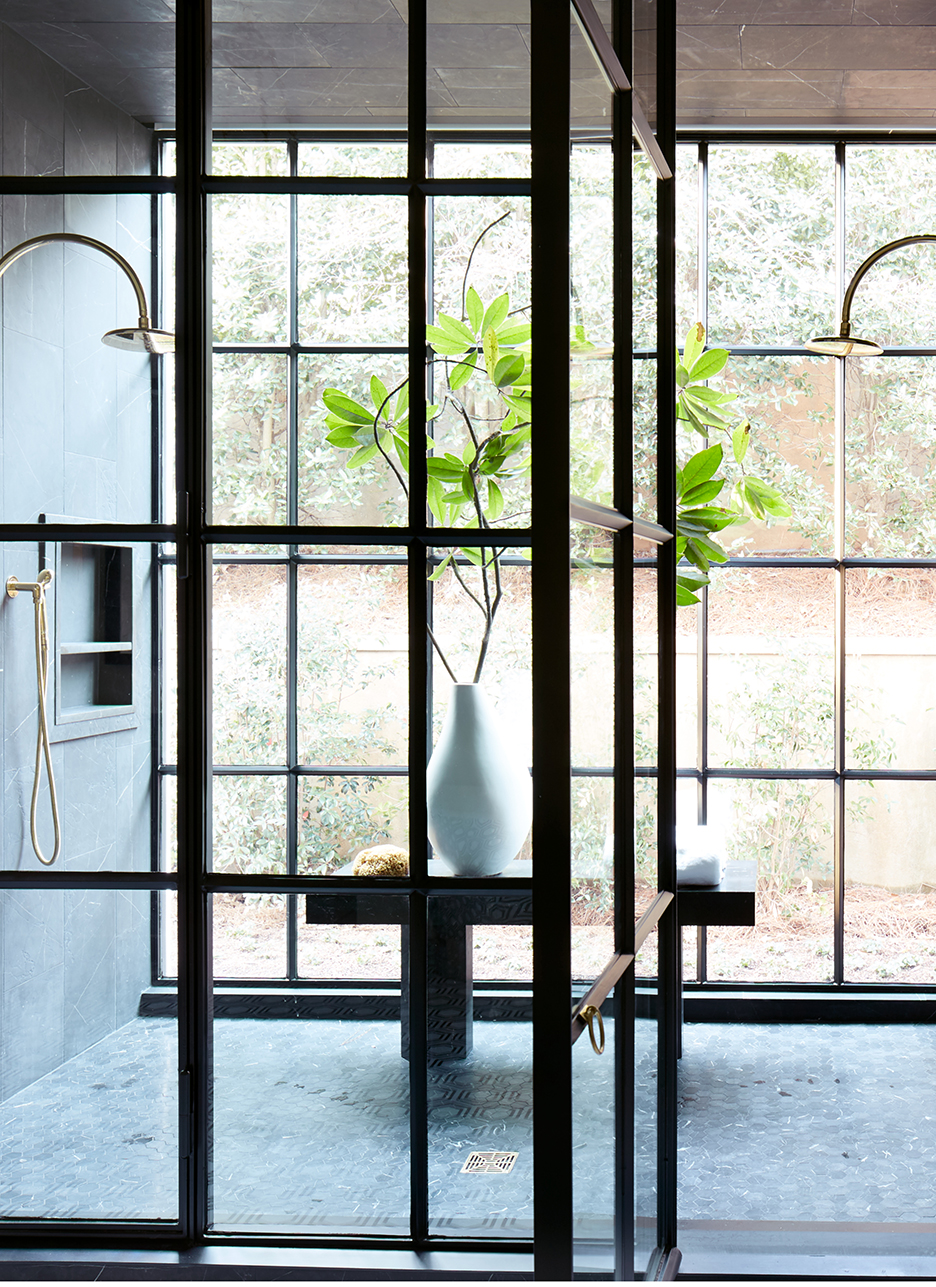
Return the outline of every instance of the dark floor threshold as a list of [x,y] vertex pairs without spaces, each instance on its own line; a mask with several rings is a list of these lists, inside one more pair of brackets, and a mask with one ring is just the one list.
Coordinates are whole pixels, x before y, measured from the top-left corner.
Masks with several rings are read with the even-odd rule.
[[[901,996],[860,993],[808,993],[795,991],[768,993],[719,991],[713,990],[683,991],[683,1019],[687,1022],[709,1023],[812,1024],[928,1024],[936,1020],[936,995]],[[637,1018],[650,1019],[656,1017],[656,993],[638,991],[635,998]]]
[[[298,989],[280,990],[221,988],[214,993],[214,1014],[216,1018],[279,1019],[370,1020],[401,1021],[401,995],[399,991],[380,989],[355,991]],[[532,1022],[532,998],[529,992],[478,991],[474,994],[473,1015],[476,1021]],[[178,1009],[176,989],[149,988],[141,994],[138,1013],[140,1017],[177,1018]]]

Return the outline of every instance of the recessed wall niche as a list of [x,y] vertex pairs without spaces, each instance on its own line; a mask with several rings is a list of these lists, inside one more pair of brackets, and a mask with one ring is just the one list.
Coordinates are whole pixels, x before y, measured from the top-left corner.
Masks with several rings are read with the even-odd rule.
[[133,725],[133,549],[119,545],[64,542],[56,546],[54,590],[55,674],[55,725],[59,740],[113,731]]

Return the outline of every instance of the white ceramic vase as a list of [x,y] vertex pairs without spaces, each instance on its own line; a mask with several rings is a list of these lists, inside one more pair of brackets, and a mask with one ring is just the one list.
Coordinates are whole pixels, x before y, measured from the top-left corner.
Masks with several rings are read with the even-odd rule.
[[427,769],[428,834],[436,856],[445,861],[455,874],[465,876],[488,876],[498,874],[517,855],[529,831],[532,817],[532,784],[527,766],[520,762],[503,737],[495,710],[485,692],[477,684],[455,684],[441,733]]

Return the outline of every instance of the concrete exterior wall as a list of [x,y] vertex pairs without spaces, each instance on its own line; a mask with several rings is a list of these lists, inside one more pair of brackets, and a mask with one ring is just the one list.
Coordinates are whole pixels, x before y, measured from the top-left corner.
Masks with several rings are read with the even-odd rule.
[[[136,300],[128,280],[114,263],[90,247],[56,244],[42,246],[11,266],[2,281],[0,396],[0,502],[4,523],[36,523],[41,514],[87,521],[149,522],[151,513],[151,359],[102,346],[102,333],[137,320]],[[5,1098],[98,1040],[135,1015],[141,989],[149,984],[148,894],[49,890],[0,891],[0,1097]],[[62,821],[63,849],[57,870],[148,870],[150,862],[152,783],[149,546],[134,552],[134,711],[122,720],[93,720],[52,728],[52,752]],[[5,176],[149,174],[152,135],[12,31],[0,24],[0,156]],[[4,734],[0,747],[0,861],[6,870],[42,871],[29,839],[29,814],[38,720],[32,602],[25,594],[12,601],[4,595],[0,604],[0,693]],[[148,289],[150,274],[150,198],[137,195],[9,196],[2,201],[2,250],[44,232],[77,232],[108,243],[131,261]],[[55,567],[55,547],[7,543],[0,547],[0,576],[32,581],[41,566]],[[44,772],[39,810],[41,846],[51,854],[53,834]],[[53,638],[59,580],[49,593]],[[54,664],[49,696],[50,718],[54,704]]]

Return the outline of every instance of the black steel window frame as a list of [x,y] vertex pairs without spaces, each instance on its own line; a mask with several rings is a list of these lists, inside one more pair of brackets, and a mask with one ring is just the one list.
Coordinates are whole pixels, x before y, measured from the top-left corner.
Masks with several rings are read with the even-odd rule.
[[[731,556],[720,568],[826,569],[834,578],[834,630],[835,702],[833,763],[800,769],[727,768],[711,765],[707,749],[710,703],[708,653],[708,589],[702,589],[697,614],[696,710],[697,734],[695,764],[676,767],[676,778],[697,783],[697,821],[706,822],[709,784],[716,781],[745,780],[750,781],[797,780],[830,782],[833,793],[833,977],[831,982],[708,980],[706,928],[696,929],[695,980],[685,980],[686,991],[703,990],[788,993],[791,987],[803,992],[834,994],[936,993],[936,984],[902,983],[897,981],[854,983],[846,979],[844,918],[846,890],[845,789],[848,782],[936,781],[936,770],[850,769],[845,767],[846,635],[844,582],[849,569],[936,569],[936,559],[856,557],[847,555],[842,547],[831,556]],[[676,141],[680,149],[694,148],[699,178],[697,193],[698,261],[697,315],[708,331],[708,239],[707,194],[710,145],[795,147],[825,145],[835,152],[835,208],[843,210],[849,147],[874,146],[884,148],[932,142],[932,136],[917,132],[749,130],[679,131]],[[734,356],[812,357],[804,345],[732,346],[714,335],[711,340]],[[827,359],[836,363],[834,452],[837,462],[845,459],[844,359]],[[838,305],[846,280],[845,218],[835,220],[834,243]],[[936,356],[936,346],[888,346],[887,356]],[[843,506],[844,469],[837,470],[833,508]],[[635,351],[635,362],[656,356],[652,351]],[[652,776],[653,769],[638,765],[637,776]]]

